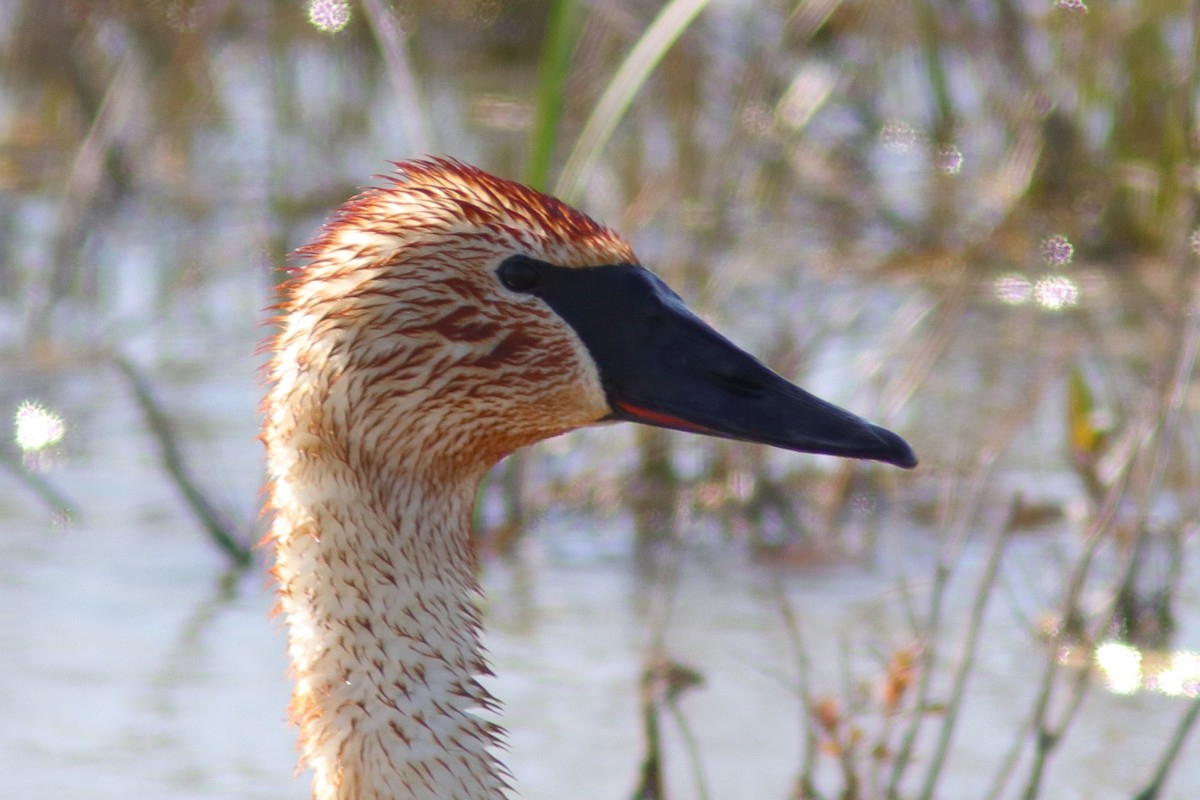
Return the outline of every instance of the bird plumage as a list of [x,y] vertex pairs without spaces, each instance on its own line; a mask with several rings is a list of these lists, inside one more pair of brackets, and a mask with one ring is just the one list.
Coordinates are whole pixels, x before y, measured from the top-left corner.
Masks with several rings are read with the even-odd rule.
[[518,447],[599,421],[625,419],[912,466],[916,459],[900,438],[800,391],[734,347],[688,312],[676,296],[638,264],[632,250],[615,233],[553,198],[455,161],[435,159],[400,163],[388,185],[362,193],[336,212],[283,289],[278,333],[273,339],[262,437],[267,449],[273,566],[296,684],[291,713],[301,732],[302,760],[314,770],[313,793],[320,800],[494,800],[505,795],[507,775],[492,753],[500,732],[473,712],[496,704],[476,679],[489,671],[480,643],[479,589],[469,527],[474,495],[487,468]]

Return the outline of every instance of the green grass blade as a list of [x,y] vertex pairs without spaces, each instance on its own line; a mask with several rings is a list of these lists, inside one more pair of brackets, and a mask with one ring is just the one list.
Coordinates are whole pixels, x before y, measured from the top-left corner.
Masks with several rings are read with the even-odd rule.
[[708,0],[672,0],[662,11],[642,36],[618,69],[590,116],[567,161],[554,193],[569,203],[577,200],[590,173],[614,130],[650,74],[682,33],[707,4]]
[[540,190],[546,190],[563,108],[564,89],[570,69],[571,55],[576,45],[579,31],[574,0],[555,0],[549,13],[539,68],[539,83],[537,91],[534,123],[531,132],[529,153],[524,179],[526,183]]

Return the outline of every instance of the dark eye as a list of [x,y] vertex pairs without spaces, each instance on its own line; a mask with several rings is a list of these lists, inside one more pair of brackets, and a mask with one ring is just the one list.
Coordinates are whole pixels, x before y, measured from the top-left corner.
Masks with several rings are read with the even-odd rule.
[[518,292],[529,292],[538,284],[540,276],[539,263],[525,256],[518,255],[509,258],[501,264],[497,271],[502,284],[511,291]]

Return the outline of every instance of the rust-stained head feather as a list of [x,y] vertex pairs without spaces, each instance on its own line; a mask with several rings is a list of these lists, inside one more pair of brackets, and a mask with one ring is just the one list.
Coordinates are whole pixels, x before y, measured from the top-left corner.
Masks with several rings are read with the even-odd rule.
[[430,159],[398,163],[386,186],[365,191],[339,208],[314,243],[298,252],[309,260],[283,286],[281,330],[271,343],[273,392],[268,396],[266,439],[277,433],[270,420],[303,409],[304,426],[327,431],[318,437],[327,456],[345,459],[384,457],[398,464],[406,448],[422,458],[443,457],[441,464],[481,470],[516,447],[597,421],[609,413],[595,365],[574,331],[541,300],[504,289],[495,270],[509,257],[520,254],[568,267],[637,262],[631,248],[612,231],[557,199],[454,160]]
[[262,438],[266,446],[272,529],[265,542],[273,547],[280,608],[286,616],[296,687],[290,713],[301,729],[302,758],[313,768],[315,798],[494,798],[506,795],[507,774],[492,754],[499,730],[473,714],[495,704],[476,678],[490,673],[480,645],[475,560],[469,529],[475,488],[487,467],[517,447],[607,418],[610,410],[595,362],[575,331],[540,297],[507,289],[497,270],[517,254],[568,267],[636,262],[630,248],[610,230],[556,199],[450,159],[401,162],[385,186],[365,191],[335,212],[315,242],[297,253],[307,260],[282,287],[278,334],[271,340]]
[[390,185],[367,190],[344,204],[334,215],[317,241],[297,253],[313,259],[335,248],[354,244],[356,233],[400,236],[405,243],[415,247],[448,243],[463,246],[490,244],[537,255],[562,266],[581,266],[617,263],[637,263],[631,248],[613,231],[559,200],[513,181],[499,178],[467,164],[446,157],[394,162],[396,174],[383,177]]

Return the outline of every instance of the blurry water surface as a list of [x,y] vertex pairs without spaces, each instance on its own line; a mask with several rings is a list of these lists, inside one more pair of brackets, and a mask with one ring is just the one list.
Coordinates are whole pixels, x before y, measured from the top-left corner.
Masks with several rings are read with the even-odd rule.
[[[813,700],[838,698],[844,734],[865,750],[892,721],[880,711],[888,662],[917,641],[910,617],[926,615],[938,552],[955,552],[925,728],[902,796],[916,796],[946,703],[990,541],[1016,491],[1031,510],[1007,544],[937,797],[986,797],[999,771],[1016,775],[1003,797],[1023,790],[1029,749],[1008,769],[1002,760],[1026,729],[1043,669],[1059,650],[1045,637],[1093,516],[1084,473],[1069,457],[1073,373],[1099,395],[1087,425],[1111,432],[1110,461],[1151,434],[1138,412],[1170,390],[1177,330],[1168,323],[1197,268],[1185,248],[1195,222],[1182,200],[1169,223],[1147,209],[1135,189],[1158,174],[1121,149],[1122,100],[1086,107],[1044,65],[1089,51],[1081,17],[1024,16],[1027,61],[972,62],[972,29],[987,13],[939,16],[957,121],[945,132],[918,34],[883,5],[813,20],[815,4],[712,3],[642,91],[578,202],[628,235],[643,258],[733,338],[818,393],[905,433],[923,459],[911,475],[872,466],[841,474],[831,460],[669,439],[675,474],[689,500],[647,567],[629,498],[641,491],[647,445],[628,425],[574,434],[536,449],[524,494],[536,514],[512,559],[485,558],[488,638],[519,797],[628,798],[643,750],[639,678],[652,643],[703,678],[662,721],[670,798],[789,798],[805,756],[805,707],[787,607],[794,611]],[[283,631],[262,565],[232,575],[162,468],[156,441],[113,357],[126,357],[149,377],[199,482],[249,541],[259,536],[258,347],[285,254],[314,235],[326,213],[398,158],[447,152],[513,178],[522,176],[544,19],[537,3],[313,4],[312,19],[339,32],[318,32],[303,4],[8,4],[0,15],[5,74],[0,99],[0,411],[7,417],[0,484],[0,798],[303,798],[308,779],[296,776]],[[1147,597],[1169,596],[1173,627],[1144,650],[1111,648],[1049,768],[1040,797],[1129,798],[1146,786],[1200,680],[1200,585],[1196,571],[1196,380],[1185,375],[1183,414],[1166,466],[1119,513],[1153,523],[1139,582]],[[653,15],[636,3],[589,6],[564,103],[564,151],[612,71]],[[1128,531],[1100,550],[1080,608],[1099,619],[1127,562]],[[1163,797],[1194,798],[1200,790],[1200,737],[1188,738]],[[1116,191],[1071,160],[1087,150],[1135,187],[1118,221]],[[1066,651],[1050,719],[1066,709],[1072,675],[1100,656]],[[1049,134],[1052,99],[1096,127]],[[816,758],[821,785],[838,785],[838,757],[827,736]],[[505,517],[503,487],[492,483],[480,508],[487,525]],[[407,49],[388,49],[379,27],[391,19]],[[974,475],[987,477],[977,513],[966,513]],[[1039,176],[1054,145],[1064,174]],[[1145,26],[1168,28],[1174,17],[1146,15]],[[65,515],[39,481],[72,507]],[[1083,76],[1056,75],[1083,92]]]

